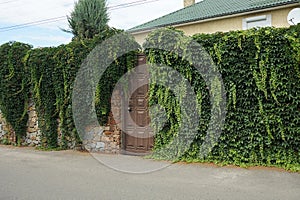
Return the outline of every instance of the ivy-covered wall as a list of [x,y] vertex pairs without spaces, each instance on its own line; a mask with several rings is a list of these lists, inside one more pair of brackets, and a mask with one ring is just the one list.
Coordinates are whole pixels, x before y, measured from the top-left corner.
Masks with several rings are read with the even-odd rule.
[[[226,92],[227,103],[226,107],[227,113],[224,127],[221,136],[212,151],[202,159],[199,158],[199,151],[204,140],[210,118],[211,105],[209,101],[209,93],[202,77],[194,70],[193,65],[177,55],[154,48],[147,48],[151,46],[172,45],[176,39],[168,36],[170,29],[158,30],[149,35],[144,45],[146,55],[149,63],[160,63],[176,69],[190,82],[198,99],[198,105],[201,113],[198,134],[188,151],[178,159],[185,161],[209,161],[243,165],[274,165],[296,170],[300,170],[300,25],[289,28],[265,28],[214,34],[198,34],[191,37],[202,45],[212,58],[222,76]],[[168,118],[164,127],[155,137],[155,149],[159,149],[167,145],[175,134],[179,126],[180,106],[170,91],[163,87],[152,84],[150,88],[150,104],[159,103],[165,108]],[[184,55],[185,49],[180,49],[182,42],[186,40],[181,32],[182,38],[172,48],[177,52],[183,52],[184,58],[191,55]],[[168,155],[154,154],[154,157],[168,159]]]
[[16,136],[16,141],[20,144],[22,138],[26,133],[26,125],[28,117],[27,112],[30,76],[24,64],[24,58],[26,57],[27,53],[32,47],[29,45],[16,42],[14,43],[7,43],[0,46],[0,109],[4,117],[9,124],[13,127],[15,136]]
[[[160,30],[150,34],[144,47],[148,62],[164,64],[173,68],[179,72],[189,80],[196,94],[201,115],[198,127],[198,135],[186,153],[178,159],[185,161],[208,161],[246,165],[258,164],[271,166],[276,165],[296,170],[300,170],[300,25],[285,29],[266,28],[207,35],[203,34],[196,35],[192,38],[203,46],[212,58],[222,76],[226,92],[227,103],[226,107],[227,113],[224,127],[221,136],[212,151],[203,159],[199,159],[199,151],[205,137],[211,115],[210,95],[204,80],[194,69],[193,65],[183,58],[161,50],[147,48],[147,44],[162,45],[162,37],[165,45],[174,44],[174,38],[168,38],[168,30]],[[21,140],[26,134],[27,112],[29,100],[33,98],[39,120],[39,127],[41,131],[41,145],[46,148],[70,148],[81,144],[72,116],[72,87],[77,72],[83,60],[94,47],[107,37],[83,41],[74,41],[69,44],[51,48],[40,48],[34,49],[29,45],[16,42],[0,45],[0,109],[4,117],[10,125],[20,145]],[[95,97],[96,111],[101,123],[105,123],[110,110],[110,97],[114,85],[127,70],[135,66],[136,60],[135,51],[125,56],[117,59],[109,68],[99,82]],[[152,84],[149,91],[150,104],[160,103],[165,109],[168,119],[164,127],[155,137],[155,149],[159,149],[165,146],[179,130],[180,106],[174,97],[174,93],[163,87]],[[184,53],[186,49],[179,49],[181,45],[174,45],[174,49]],[[168,155],[157,154],[156,157],[168,159]],[[99,142],[98,147],[103,149],[103,144]]]
[[[89,53],[99,44],[107,38],[121,32],[120,30],[111,29],[104,35],[98,36],[93,39],[85,40],[75,40],[68,44],[57,47],[37,48],[33,48],[29,45],[16,42],[7,43],[0,46],[0,79],[1,83],[0,88],[0,109],[3,115],[20,141],[26,139],[26,125],[28,117],[28,105],[29,99],[33,99],[38,117],[38,125],[41,131],[41,146],[44,148],[72,148],[81,146],[82,142],[78,134],[73,120],[72,109],[72,98],[73,84],[79,69],[82,63]],[[119,78],[130,68],[134,68],[136,61],[136,52],[126,54],[120,58],[116,58],[115,62],[111,64],[102,77],[98,84],[95,99],[95,105],[98,117],[101,125],[106,125],[110,109],[110,100],[112,91]],[[136,42],[137,49],[139,47]],[[131,38],[132,42],[135,39]]]

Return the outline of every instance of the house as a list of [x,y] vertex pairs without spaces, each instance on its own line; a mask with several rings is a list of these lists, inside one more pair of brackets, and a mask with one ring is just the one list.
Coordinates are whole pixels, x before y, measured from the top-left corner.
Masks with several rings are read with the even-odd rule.
[[299,0],[203,0],[197,3],[193,0],[184,0],[184,8],[146,23],[139,25],[128,30],[135,38],[138,43],[142,44],[149,33],[154,30],[163,27],[171,26],[177,29],[184,31],[186,35],[193,35],[197,33],[205,33],[224,32],[236,30],[243,30],[255,27],[273,26],[276,27],[286,27],[290,26],[287,18],[290,11],[300,6]]

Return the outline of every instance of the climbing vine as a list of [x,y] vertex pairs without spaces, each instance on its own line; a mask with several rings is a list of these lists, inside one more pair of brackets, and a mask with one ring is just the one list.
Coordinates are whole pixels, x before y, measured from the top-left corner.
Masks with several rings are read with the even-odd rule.
[[22,138],[26,133],[26,125],[28,117],[27,112],[28,107],[29,89],[29,82],[30,78],[28,75],[28,71],[24,64],[24,58],[27,54],[27,51],[32,48],[30,45],[17,42],[10,42],[0,46],[0,109],[4,116],[7,121],[11,126],[16,135],[18,144],[20,144]]
[[36,107],[39,119],[39,128],[41,129],[42,137],[41,139],[43,147],[52,148],[58,147],[57,135],[58,117],[58,112],[56,108],[56,104],[55,85],[53,81],[54,77],[53,72],[55,68],[55,63],[53,57],[55,55],[57,48],[43,48],[41,49],[34,49],[30,51],[26,61],[26,66],[30,69],[32,89],[32,93],[33,97]]
[[[99,44],[110,37],[123,31],[115,29],[109,29],[108,31],[91,39],[81,40],[74,40],[68,44],[57,47],[37,48],[33,49],[28,45],[20,43],[9,43],[5,44],[0,47],[0,76],[1,80],[0,91],[1,95],[0,104],[0,109],[20,140],[26,135],[26,125],[28,118],[27,114],[28,108],[27,103],[29,98],[33,98],[37,111],[39,127],[42,133],[41,144],[43,148],[73,148],[82,143],[79,136],[74,123],[72,109],[72,97],[73,85],[78,71],[87,55]],[[136,50],[116,59],[105,72],[99,81],[94,100],[98,119],[103,126],[106,122],[111,109],[110,102],[111,96],[115,85],[121,76],[136,65]],[[131,45],[138,50],[140,46],[130,36]]]
[[[208,161],[247,165],[256,164],[272,166],[277,165],[296,170],[300,170],[300,80],[299,76],[300,34],[300,25],[289,28],[266,28],[211,34],[198,34],[193,36],[194,40],[201,44],[210,55],[221,74],[225,86],[227,99],[227,114],[224,128],[217,144],[205,158],[200,159],[199,154],[208,126],[211,108],[207,87],[201,76],[195,74],[192,63],[188,63],[185,59],[161,50],[146,48],[149,43],[158,45],[163,42],[167,45],[175,38],[168,38],[168,30],[152,32],[148,37],[144,46],[149,63],[160,63],[174,68],[190,81],[198,98],[201,117],[198,134],[190,148],[180,159],[188,161]],[[174,99],[171,92],[160,86],[155,86],[155,82],[150,88],[150,104],[159,103],[166,110],[168,117],[168,123],[157,133],[155,140],[155,149],[160,149],[170,141],[178,129],[178,116],[176,112],[180,106]],[[165,155],[158,155],[159,158],[169,158]],[[218,88],[218,84],[214,83],[215,88]]]

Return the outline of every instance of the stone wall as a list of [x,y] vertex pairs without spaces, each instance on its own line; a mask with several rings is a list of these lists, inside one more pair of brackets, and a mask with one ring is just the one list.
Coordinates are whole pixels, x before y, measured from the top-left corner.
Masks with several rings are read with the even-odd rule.
[[[112,153],[116,154],[120,153],[121,149],[121,130],[119,126],[117,125],[116,121],[119,122],[121,121],[121,99],[119,98],[115,98],[111,103],[111,108],[114,114],[110,113],[106,126],[102,127],[96,127],[87,128],[86,133],[87,131],[87,135],[91,136],[90,139],[83,141],[84,148],[88,150],[88,151],[95,152]],[[116,97],[120,97],[119,93]]]
[[[95,127],[87,128],[87,133],[91,136],[89,140],[83,141],[83,147],[87,150],[92,152],[96,152],[111,153],[116,154],[120,152],[121,140],[121,131],[118,127],[113,117],[120,119],[120,102],[116,101],[111,103],[114,110],[115,117],[110,113],[106,126],[100,127]],[[22,140],[22,146],[29,146],[33,147],[41,145],[41,139],[42,135],[38,125],[38,116],[33,101],[29,101],[28,114],[29,118],[27,124],[27,131],[26,135]],[[0,142],[7,144],[16,144],[15,138],[15,134],[6,122],[0,111]],[[58,130],[58,140],[60,140],[61,135],[59,127]],[[69,148],[73,149],[78,148],[70,143]]]
[[[33,102],[31,100],[29,103],[28,110],[28,114],[29,118],[27,124],[27,131],[26,135],[23,139],[22,137],[22,143],[20,143],[24,146],[38,146],[40,145],[41,137],[41,133],[38,127],[38,118],[36,110]],[[4,143],[5,144],[16,144],[16,140],[14,131],[12,129],[6,121],[1,112],[0,110],[0,142]]]
[[1,112],[0,110],[0,142],[3,144],[9,144],[17,142],[15,140],[15,133],[12,131]]
[[39,146],[41,142],[41,132],[38,126],[38,118],[34,103],[32,102],[34,101],[30,100],[28,110],[28,114],[29,118],[27,124],[27,133],[23,143],[24,146]]
[[[87,139],[83,141],[83,144],[86,150],[93,152],[111,153],[116,154],[120,152],[121,131],[120,130],[116,125],[110,124],[109,125],[102,127],[93,127],[89,129],[86,130],[87,135],[89,135],[91,139]],[[110,122],[114,121],[113,118],[112,120],[110,115]]]

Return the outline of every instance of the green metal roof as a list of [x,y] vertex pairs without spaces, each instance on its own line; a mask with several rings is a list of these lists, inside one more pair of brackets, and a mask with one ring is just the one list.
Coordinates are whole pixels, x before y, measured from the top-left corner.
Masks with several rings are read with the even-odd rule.
[[154,29],[155,28],[164,27],[173,25],[186,23],[196,21],[218,17],[224,16],[258,10],[280,6],[291,4],[299,3],[300,0],[204,0],[193,5],[179,10],[146,23],[139,25],[128,30],[130,32],[136,32]]

